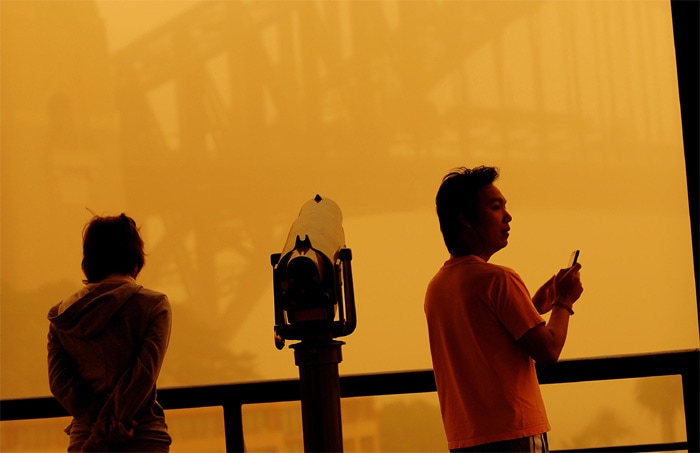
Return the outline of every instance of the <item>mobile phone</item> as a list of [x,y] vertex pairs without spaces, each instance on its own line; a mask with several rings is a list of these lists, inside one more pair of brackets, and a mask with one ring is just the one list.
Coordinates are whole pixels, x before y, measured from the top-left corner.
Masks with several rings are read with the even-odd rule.
[[580,250],[576,249],[578,250],[574,250],[571,254],[567,268],[570,268],[574,266],[577,262],[580,252]]

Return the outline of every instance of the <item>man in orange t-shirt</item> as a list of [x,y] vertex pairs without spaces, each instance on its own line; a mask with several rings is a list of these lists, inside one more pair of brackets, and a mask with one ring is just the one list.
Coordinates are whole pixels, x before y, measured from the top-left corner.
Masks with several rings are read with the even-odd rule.
[[[450,257],[429,283],[425,298],[425,310],[437,389],[449,450],[457,451],[548,451],[546,433],[550,430],[533,361],[546,365],[556,363],[565,341],[573,304],[581,296],[580,264],[561,270],[540,288],[532,298],[521,278],[511,269],[487,262],[493,254],[507,245],[512,217],[507,211],[505,198],[493,183],[498,178],[498,170],[492,167],[478,167],[473,169],[459,168],[445,176],[436,197],[436,205],[441,229]],[[551,311],[549,322],[545,322],[541,315]]]

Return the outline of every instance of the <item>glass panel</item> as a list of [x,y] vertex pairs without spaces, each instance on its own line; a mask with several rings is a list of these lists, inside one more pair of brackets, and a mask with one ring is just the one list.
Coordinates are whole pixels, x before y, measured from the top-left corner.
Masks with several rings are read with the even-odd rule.
[[379,441],[380,451],[387,452],[430,452],[447,451],[447,443],[443,429],[437,395],[433,394],[388,396],[376,398],[377,416],[379,423]]
[[[542,389],[552,430],[549,434],[550,448],[556,450],[644,444],[681,442],[686,439],[681,381],[679,375],[648,378],[544,385]],[[436,393],[427,394],[347,398],[341,400],[344,451],[349,453],[373,451],[390,452],[423,452],[446,451],[446,443]],[[303,452],[301,405],[298,401],[277,403],[244,405],[242,413],[246,452]],[[171,452],[225,452],[225,441],[222,407],[192,409],[168,410],[166,414],[173,441]],[[17,452],[64,451],[69,441],[63,430],[69,422],[68,418],[1,422],[0,450]]]
[[64,431],[70,423],[70,417],[61,417],[57,418],[9,421],[0,422],[0,451],[7,452],[55,452],[66,451],[69,441],[69,437]]
[[186,452],[218,453],[226,451],[226,443],[224,427],[223,407],[205,407],[201,408],[172,410],[166,411],[166,419],[173,442],[170,449],[171,453]]
[[[603,356],[700,347],[669,2],[445,1],[134,2],[2,1],[1,241],[0,396],[4,398],[49,395],[46,374],[47,309],[81,286],[81,230],[91,213],[131,213],[142,227],[148,258],[139,282],[169,295],[174,308],[173,335],[158,386],[167,387],[298,377],[292,351],[274,349],[270,254],[279,252],[302,204],[320,193],[341,205],[347,247],[352,248],[358,330],[345,340],[341,373],[354,374],[431,367],[422,306],[425,285],[447,257],[434,213],[434,194],[443,175],[454,166],[488,164],[501,167],[500,185],[514,218],[510,245],[492,259],[517,270],[532,290],[563,266],[573,248],[580,248],[585,291],[572,322],[564,358]],[[357,451],[375,443],[372,433],[347,440]],[[281,440],[280,449],[300,449],[299,437]],[[551,412],[570,409],[558,397],[547,402]],[[625,426],[634,426],[642,410],[625,413]],[[581,433],[567,432],[563,444]],[[591,412],[604,415],[604,402]],[[286,418],[280,427],[300,423]]]
[[[226,448],[222,407],[206,407],[202,408],[171,410],[165,411],[169,430],[173,440],[170,451],[174,453],[197,452],[208,453],[225,452]],[[70,424],[70,417],[59,418],[9,421],[0,422],[0,451],[7,452],[58,452],[65,451],[69,443],[69,438],[63,430]]]
[[552,430],[549,435],[550,449],[555,450],[632,445],[651,443],[665,443],[682,442],[686,440],[682,385],[680,376],[664,376],[650,378],[587,382],[568,384],[544,385],[542,389]]
[[[377,451],[388,452],[425,452],[446,451],[446,445],[436,398],[417,395],[406,395],[401,397],[389,396],[379,397],[345,398],[341,399],[341,413],[344,451],[349,453]],[[246,448],[248,452],[304,452],[302,429],[301,407],[299,402],[267,404],[247,405],[243,407],[243,419]]]
[[281,402],[279,403],[243,405],[242,411],[245,446],[247,452],[304,452],[303,441],[301,407],[300,402]]

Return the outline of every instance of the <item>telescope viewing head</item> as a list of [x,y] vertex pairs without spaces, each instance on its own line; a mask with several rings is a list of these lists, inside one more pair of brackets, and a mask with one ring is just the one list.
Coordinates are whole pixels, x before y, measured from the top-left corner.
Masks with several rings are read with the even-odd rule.
[[354,296],[350,263],[352,257],[350,249],[346,248],[340,208],[331,200],[317,196],[303,205],[297,218],[291,227],[282,252],[272,254],[275,324],[275,343],[278,349],[283,349],[285,339],[304,340],[326,340],[350,334],[356,326]]

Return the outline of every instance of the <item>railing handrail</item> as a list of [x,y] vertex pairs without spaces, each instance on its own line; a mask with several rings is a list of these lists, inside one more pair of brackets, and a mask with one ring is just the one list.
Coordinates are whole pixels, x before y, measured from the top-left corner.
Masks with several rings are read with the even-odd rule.
[[[660,451],[670,446],[674,448],[686,448],[690,451],[698,451],[700,418],[698,405],[700,401],[700,349],[592,358],[566,359],[550,367],[536,367],[540,384],[566,383],[676,375],[682,376],[687,441],[673,444],[641,445],[630,447],[616,447],[615,451]],[[295,401],[300,399],[299,379],[279,380],[187,387],[164,388],[158,390],[158,400],[165,409],[180,409],[219,406],[224,407],[224,417],[227,451],[243,451],[242,405],[250,404]],[[435,384],[433,370],[423,370],[347,375],[340,376],[341,398],[435,392]],[[0,421],[62,417],[69,415],[54,397],[19,398],[0,400]],[[576,451],[595,451],[595,449],[584,449]]]

